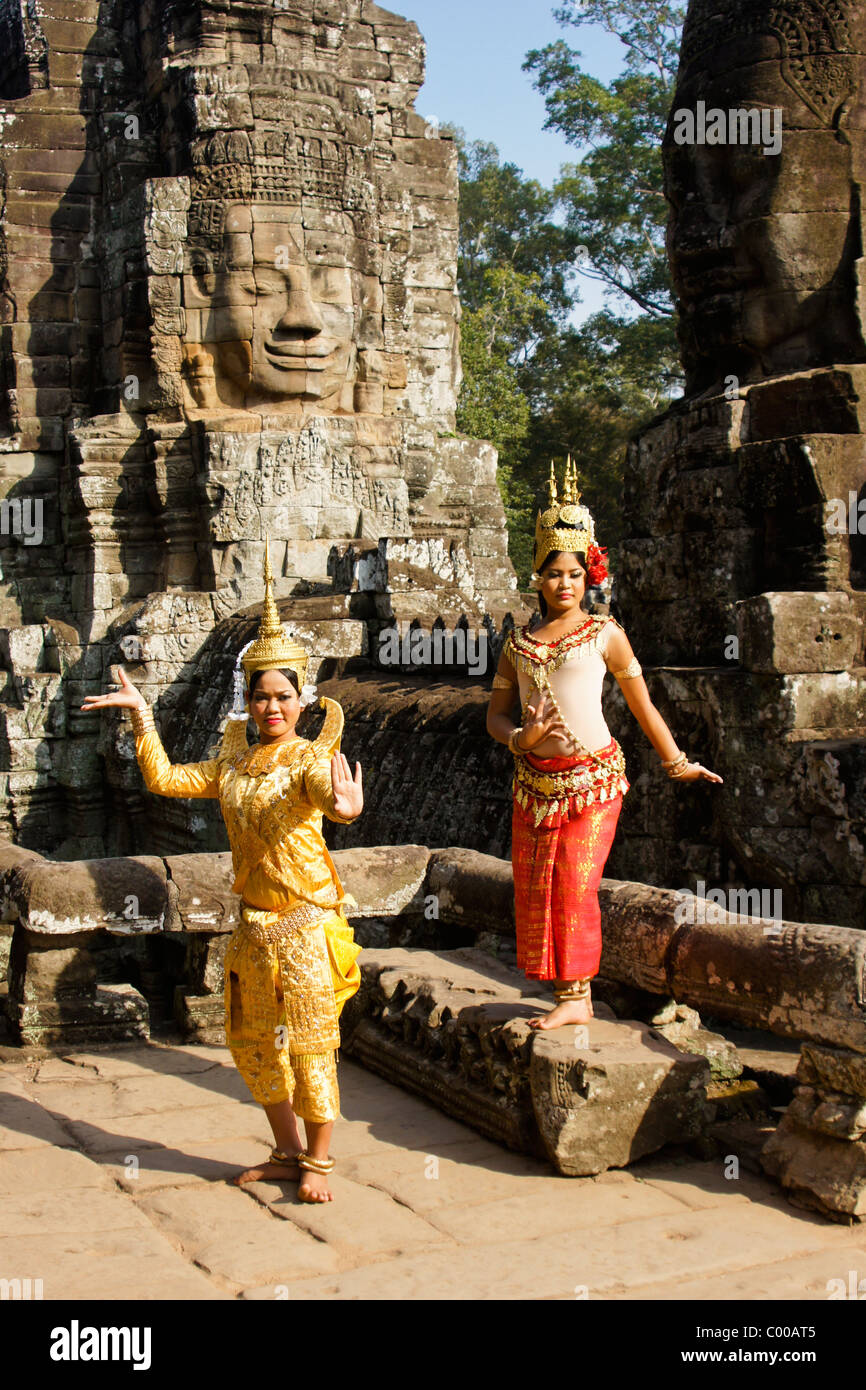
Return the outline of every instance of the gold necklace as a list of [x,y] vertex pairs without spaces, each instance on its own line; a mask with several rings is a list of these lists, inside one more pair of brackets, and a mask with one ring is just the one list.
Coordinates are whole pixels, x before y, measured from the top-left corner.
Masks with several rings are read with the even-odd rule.
[[259,743],[252,746],[231,760],[230,766],[251,776],[265,775],[279,765],[285,765],[295,753],[297,744],[307,742],[299,736],[295,736],[290,740],[276,744],[263,745]]

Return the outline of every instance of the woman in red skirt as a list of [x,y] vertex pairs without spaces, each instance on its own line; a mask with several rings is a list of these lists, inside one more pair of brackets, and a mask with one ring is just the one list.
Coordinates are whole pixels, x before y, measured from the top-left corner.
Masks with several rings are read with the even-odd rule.
[[[600,702],[605,670],[609,670],[620,683],[627,704],[673,779],[723,781],[718,775],[686,759],[651,699],[626,633],[614,618],[589,616],[581,607],[587,585],[599,584],[607,575],[604,553],[595,543],[593,518],[580,501],[575,470],[568,459],[562,503],[557,502],[555,475],[551,466],[550,505],[536,523],[533,583],[538,592],[542,622],[531,634],[528,626],[514,630],[506,641],[494,680],[487,721],[488,733],[511,749],[515,759],[512,843],[518,964],[530,978],[554,981],[557,1006],[531,1023],[543,1029],[589,1021],[592,1014],[590,979],[598,972],[601,956],[601,932],[598,890],[628,784],[622,750],[606,726]],[[519,696],[523,723],[515,727],[511,714]]]

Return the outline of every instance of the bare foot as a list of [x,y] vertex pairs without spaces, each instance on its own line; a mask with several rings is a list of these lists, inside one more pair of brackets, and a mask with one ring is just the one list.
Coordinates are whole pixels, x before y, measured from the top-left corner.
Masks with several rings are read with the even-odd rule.
[[236,1185],[243,1185],[250,1182],[261,1181],[297,1181],[300,1176],[300,1169],[297,1162],[285,1164],[279,1163],[266,1162],[262,1164],[244,1171],[233,1180]]
[[298,1189],[298,1197],[303,1202],[312,1204],[333,1201],[333,1195],[329,1189],[327,1175],[318,1174],[309,1170],[303,1170],[303,1177]]
[[589,1023],[593,1015],[591,1000],[587,998],[582,1000],[567,1000],[557,1005],[551,1012],[529,1020],[529,1026],[539,1031],[558,1028],[571,1024],[582,1024]]

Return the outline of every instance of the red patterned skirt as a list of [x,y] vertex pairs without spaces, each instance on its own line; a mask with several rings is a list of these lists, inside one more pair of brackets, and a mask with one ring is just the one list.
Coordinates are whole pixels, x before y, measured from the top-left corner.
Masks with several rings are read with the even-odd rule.
[[608,747],[597,754],[600,764],[588,757],[537,758],[530,754],[516,760],[512,845],[518,966],[531,978],[570,980],[591,977],[598,972],[601,955],[601,921],[598,888],[614,837],[624,794],[628,789],[621,749],[614,739]]

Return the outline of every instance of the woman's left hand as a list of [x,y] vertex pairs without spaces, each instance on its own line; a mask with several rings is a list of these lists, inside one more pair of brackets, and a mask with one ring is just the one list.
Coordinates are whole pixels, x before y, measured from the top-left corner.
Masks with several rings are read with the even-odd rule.
[[331,762],[331,776],[334,795],[334,810],[336,815],[347,821],[355,819],[361,813],[363,806],[362,776],[360,763],[356,761],[354,779],[352,776],[348,762],[344,754],[338,752],[333,755]]
[[700,763],[688,763],[683,773],[669,780],[681,782],[701,780],[702,778],[712,782],[722,784],[723,780],[721,776],[705,768]]

